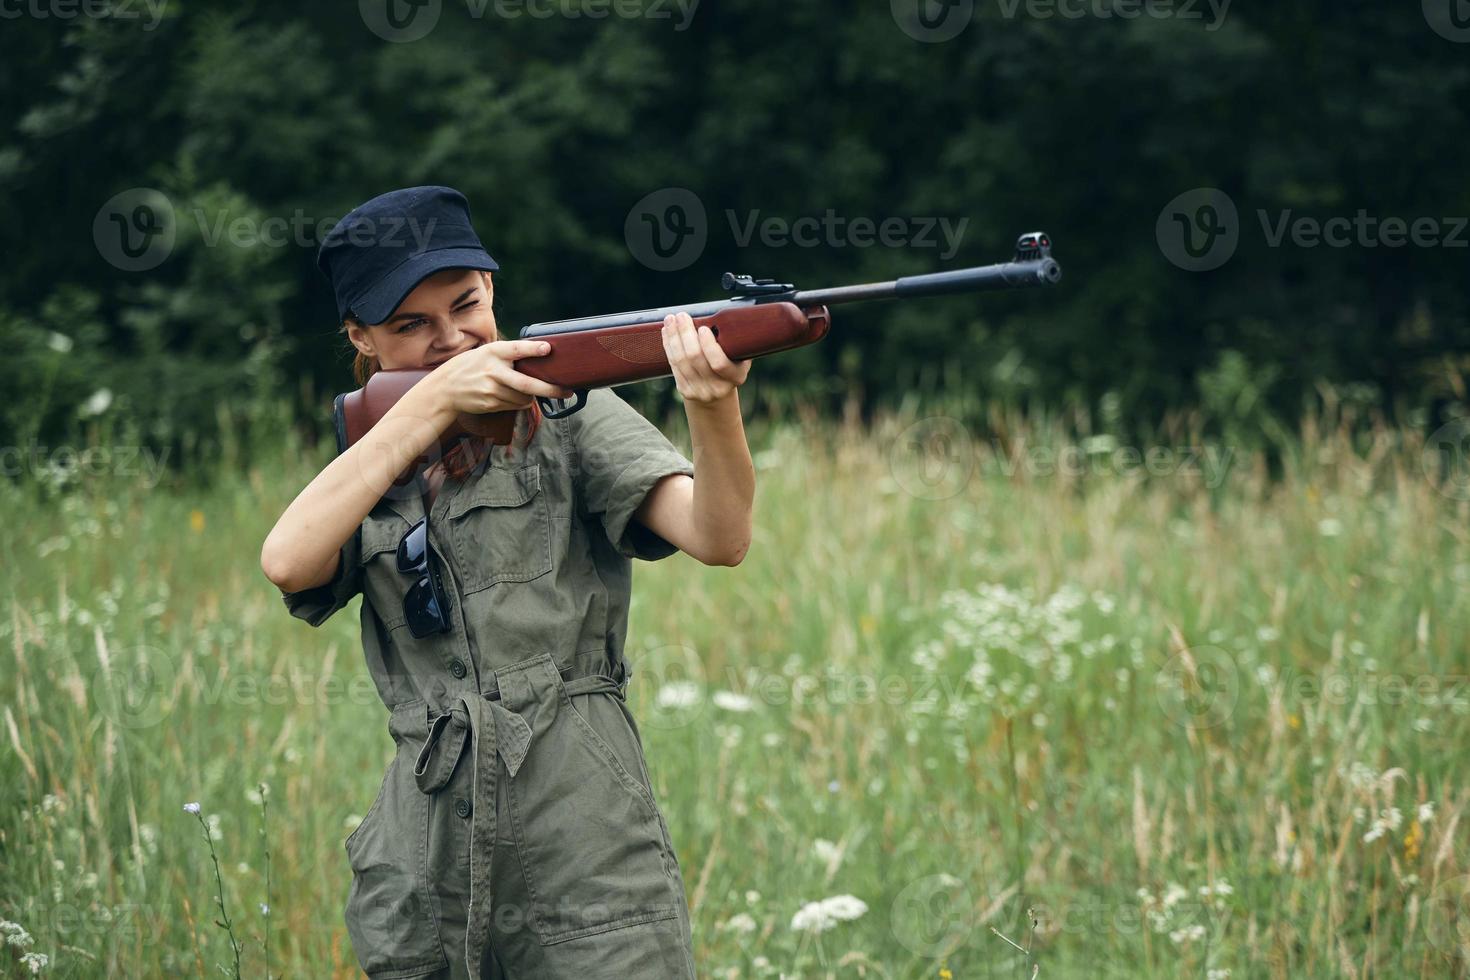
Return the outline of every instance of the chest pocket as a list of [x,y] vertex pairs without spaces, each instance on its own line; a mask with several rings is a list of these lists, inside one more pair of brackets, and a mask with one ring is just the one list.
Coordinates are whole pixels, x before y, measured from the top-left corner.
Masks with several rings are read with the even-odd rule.
[[474,486],[465,488],[453,501],[447,514],[455,560],[467,594],[504,582],[526,582],[548,573],[552,569],[550,516],[547,501],[541,487],[539,463],[517,469],[487,468],[477,478]]
[[396,560],[397,545],[410,526],[406,520],[391,511],[381,514],[376,512],[368,515],[361,525],[361,547],[359,562],[363,570],[363,590],[386,628],[390,630],[404,623],[402,599],[411,583],[410,577],[397,571]]

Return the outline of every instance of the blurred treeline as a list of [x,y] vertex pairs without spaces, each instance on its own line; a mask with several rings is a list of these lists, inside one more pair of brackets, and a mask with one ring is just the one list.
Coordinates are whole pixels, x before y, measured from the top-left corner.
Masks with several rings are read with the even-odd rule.
[[[0,180],[4,187],[0,274],[4,444],[81,440],[95,424],[153,443],[208,450],[222,403],[288,405],[294,417],[323,426],[330,394],[353,386],[329,291],[314,266],[317,224],[393,187],[444,182],[465,191],[485,245],[500,262],[496,308],[505,333],[533,321],[714,297],[726,268],[818,287],[1005,259],[1018,232],[1048,230],[1067,274],[1056,290],[843,308],[826,342],[756,364],[752,404],[778,408],[786,396],[861,400],[866,408],[947,388],[986,404],[1065,414],[1086,429],[1132,432],[1185,410],[1240,438],[1290,424],[1324,389],[1417,427],[1460,414],[1470,335],[1465,247],[1270,247],[1256,213],[1441,220],[1470,214],[1464,155],[1470,144],[1470,49],[1431,30],[1419,5],[1369,2],[1234,4],[1219,21],[1200,3],[1194,17],[1038,16],[989,0],[954,40],[923,44],[900,29],[890,4],[784,4],[726,0],[659,17],[505,16],[446,0],[436,29],[413,43],[387,43],[366,28],[358,2],[171,0],[153,30],[141,1],[131,17],[36,17],[32,0],[0,24]],[[822,217],[829,209],[844,217],[969,219],[958,251],[944,262],[935,248],[739,246],[726,219]],[[1240,249],[1218,270],[1189,273],[1168,261],[1154,232],[1162,208],[1180,192],[1219,187],[1240,207]],[[665,273],[640,265],[623,238],[630,207],[668,186],[693,189],[709,213],[709,245],[688,268]],[[141,186],[163,192],[181,217],[169,258],[146,272],[126,272],[105,260],[92,236],[99,208],[117,193]],[[211,226],[305,216],[311,240],[277,246],[210,243],[195,215]]]

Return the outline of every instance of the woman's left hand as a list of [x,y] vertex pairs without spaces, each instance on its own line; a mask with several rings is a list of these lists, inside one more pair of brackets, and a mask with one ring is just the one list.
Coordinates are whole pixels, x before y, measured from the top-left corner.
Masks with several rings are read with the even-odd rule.
[[681,396],[688,402],[713,403],[725,398],[746,381],[752,360],[733,361],[728,358],[707,326],[695,327],[692,318],[685,312],[665,316],[662,334],[665,351]]

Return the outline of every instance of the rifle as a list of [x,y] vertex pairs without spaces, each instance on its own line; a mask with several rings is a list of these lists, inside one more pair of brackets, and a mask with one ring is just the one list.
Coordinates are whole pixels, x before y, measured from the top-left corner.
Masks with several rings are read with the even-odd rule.
[[[588,390],[670,375],[661,337],[664,316],[687,311],[697,326],[708,326],[731,360],[746,360],[819,342],[830,330],[828,306],[850,302],[1044,286],[1058,282],[1062,269],[1051,256],[1051,241],[1044,232],[1032,232],[1019,237],[1014,258],[1008,262],[857,285],[801,291],[791,284],[725,273],[721,285],[731,296],[722,300],[539,323],[523,328],[518,339],[545,339],[553,345],[549,354],[516,360],[516,371],[574,390],[576,401],[568,407],[555,406],[564,400],[536,396],[547,419],[564,418],[583,408]],[[361,389],[335,396],[334,423],[339,454],[362,438],[406,391],[429,374],[432,368],[378,370]],[[446,453],[464,435],[481,436],[500,446],[510,444],[517,410],[479,414],[464,413],[441,434],[439,450]]]

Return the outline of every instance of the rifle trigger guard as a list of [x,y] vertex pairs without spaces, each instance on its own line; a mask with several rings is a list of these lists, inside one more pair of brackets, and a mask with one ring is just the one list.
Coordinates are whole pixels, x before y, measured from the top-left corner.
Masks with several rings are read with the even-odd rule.
[[585,405],[587,392],[585,389],[575,389],[576,401],[571,406],[560,411],[552,411],[550,406],[556,403],[565,404],[566,399],[550,399],[543,396],[536,396],[544,417],[550,419],[557,419],[566,417],[577,412]]

